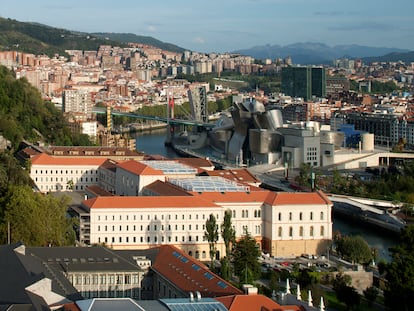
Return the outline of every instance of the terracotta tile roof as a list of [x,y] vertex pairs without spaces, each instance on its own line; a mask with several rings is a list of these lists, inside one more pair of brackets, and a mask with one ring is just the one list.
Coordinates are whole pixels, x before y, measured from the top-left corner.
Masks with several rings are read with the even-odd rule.
[[115,195],[109,192],[97,185],[91,185],[87,187],[86,188],[86,192],[88,192],[95,196],[113,196]]
[[117,164],[120,163],[111,159],[107,159],[101,166],[101,168],[104,168],[108,170],[113,171],[115,172],[116,170]]
[[176,247],[169,245],[162,245],[158,255],[152,266],[152,269],[174,284],[184,292],[200,292],[202,297],[214,297],[243,294],[241,291],[209,270],[205,265],[187,255]]
[[143,188],[143,192],[146,192],[147,190],[151,192],[155,195],[162,196],[189,196],[193,195],[189,193],[183,189],[170,183],[167,183],[163,181],[158,180],[148,185]]
[[252,311],[260,311],[267,310],[271,311],[288,310],[297,311],[304,310],[299,306],[282,306],[277,303],[271,299],[263,295],[236,295],[232,296],[214,298],[223,304],[229,311],[243,311],[247,310]]
[[202,158],[178,158],[177,161],[183,164],[191,166],[195,168],[204,168],[208,167],[214,169],[214,164],[209,160]]
[[58,165],[67,166],[72,165],[76,166],[87,165],[94,165],[99,166],[103,164],[107,159],[102,157],[89,157],[85,158],[81,157],[73,158],[55,157],[42,153],[40,154],[35,156],[31,160],[31,165]]
[[162,171],[154,169],[140,162],[132,160],[130,160],[118,164],[118,167],[137,175],[164,175]]
[[259,183],[260,181],[247,169],[230,169],[226,170],[222,170],[206,171],[203,174],[210,176],[220,176],[227,179],[238,182],[253,183]]
[[269,192],[269,193],[265,201],[265,203],[272,205],[288,205],[309,204],[326,204],[331,205],[332,203],[326,196],[323,192],[319,191],[314,192]]
[[85,200],[82,204],[87,207],[92,209],[105,208],[201,208],[205,207],[212,208],[219,208],[221,207],[210,201],[204,200],[199,197],[189,196],[165,196],[167,197],[159,196],[114,196],[110,197],[98,197],[91,199]]

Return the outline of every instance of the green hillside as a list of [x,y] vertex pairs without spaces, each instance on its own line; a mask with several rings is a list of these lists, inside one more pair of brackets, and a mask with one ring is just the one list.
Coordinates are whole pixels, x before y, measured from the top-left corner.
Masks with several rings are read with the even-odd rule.
[[65,55],[65,50],[98,50],[100,45],[127,46],[128,42],[142,43],[154,46],[168,51],[181,52],[185,50],[173,44],[161,42],[153,37],[143,36],[138,36],[134,34],[100,33],[91,34],[56,28],[36,23],[21,22],[11,19],[0,17],[0,50],[16,50],[37,55],[44,54],[51,56],[57,53],[61,55]]
[[57,53],[64,55],[66,50],[70,49],[89,50],[97,50],[101,44],[119,45],[119,43],[106,40],[84,33],[55,28],[44,25],[33,23],[20,22],[15,20],[10,19],[0,18],[0,49],[5,50],[16,50],[36,54],[46,54],[51,56]]
[[149,45],[154,46],[160,48],[164,50],[175,52],[184,52],[184,49],[176,45],[170,43],[166,43],[149,36],[140,36],[135,34],[129,33],[92,33],[92,35],[96,36],[103,39],[107,38],[110,40],[116,41],[124,43],[140,43]]
[[29,84],[26,79],[15,79],[14,75],[6,67],[0,66],[0,134],[12,142],[13,147],[17,147],[20,142],[24,139],[33,142],[41,141],[57,145],[91,145],[86,135],[75,135],[71,134],[69,127],[60,110],[56,109],[54,105],[49,102],[42,101],[39,91]]

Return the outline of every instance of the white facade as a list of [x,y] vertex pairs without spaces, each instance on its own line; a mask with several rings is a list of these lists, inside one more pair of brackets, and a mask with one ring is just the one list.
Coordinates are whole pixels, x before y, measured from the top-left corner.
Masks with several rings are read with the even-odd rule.
[[87,186],[98,184],[98,169],[106,159],[104,158],[56,158],[45,154],[41,154],[36,156],[32,159],[30,171],[30,176],[34,182],[38,190],[43,193],[48,192],[71,190],[80,191],[85,190]]
[[[225,211],[230,210],[232,214],[232,224],[236,232],[236,238],[240,238],[247,232],[254,238],[264,251],[272,255],[283,256],[298,256],[303,253],[316,254],[325,252],[327,243],[332,237],[331,203],[322,193],[289,193],[277,194],[285,198],[289,198],[288,202],[284,199],[284,204],[279,204],[280,199],[268,199],[274,195],[271,191],[259,191],[252,193],[209,193],[183,197],[172,196],[166,197],[100,197],[83,202],[85,209],[89,210],[90,220],[90,244],[103,243],[117,249],[143,249],[152,247],[162,244],[172,244],[198,259],[208,259],[209,249],[208,243],[204,237],[206,220],[213,214],[219,227],[223,221]],[[220,236],[217,243],[218,257],[225,254],[224,242]],[[222,200],[217,199],[222,196]]]
[[97,121],[89,121],[87,122],[82,122],[81,125],[81,133],[84,134],[85,134],[94,139],[97,137],[97,133],[98,125]]

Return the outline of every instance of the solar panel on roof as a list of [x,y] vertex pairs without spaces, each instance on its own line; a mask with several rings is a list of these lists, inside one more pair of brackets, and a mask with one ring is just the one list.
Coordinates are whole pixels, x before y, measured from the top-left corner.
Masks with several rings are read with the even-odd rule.
[[197,271],[199,271],[201,269],[198,265],[194,264],[192,264],[192,268]]
[[228,287],[227,284],[226,285],[223,281],[219,281],[217,282],[218,286],[219,286],[224,289]]
[[174,311],[192,311],[196,310],[203,311],[213,311],[211,310],[220,311],[227,311],[227,308],[220,302],[211,298],[203,298],[199,301],[194,301],[196,300],[191,301],[188,299],[177,298],[175,299],[159,299],[165,305],[166,305],[169,310]]
[[191,167],[175,161],[139,161],[142,163],[154,169],[160,170],[164,172],[164,173],[185,174],[195,174],[197,173],[197,169]]
[[214,277],[211,273],[207,272],[205,272],[204,275],[208,280],[212,280]]
[[197,176],[193,178],[170,179],[169,182],[184,189],[184,190],[196,192],[248,192],[251,190],[248,186],[237,183],[218,176]]

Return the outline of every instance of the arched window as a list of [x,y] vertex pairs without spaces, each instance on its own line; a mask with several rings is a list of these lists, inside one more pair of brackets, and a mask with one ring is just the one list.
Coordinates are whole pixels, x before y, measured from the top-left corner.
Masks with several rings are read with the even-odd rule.
[[303,216],[302,212],[300,212],[299,217],[300,220],[302,220]]
[[282,227],[278,227],[278,236],[281,237],[282,237]]
[[310,220],[313,220],[313,212],[310,212]]
[[281,221],[282,219],[282,215],[279,211],[278,216],[278,220]]
[[289,237],[293,237],[293,227],[289,227]]
[[310,236],[313,237],[314,235],[314,228],[312,225],[310,228]]
[[320,215],[320,220],[324,220],[324,212],[321,212]]
[[320,231],[320,235],[323,236],[324,236],[324,226],[321,226]]
[[299,233],[300,236],[303,237],[303,226],[300,226]]
[[258,210],[258,217],[261,217],[261,210]]

